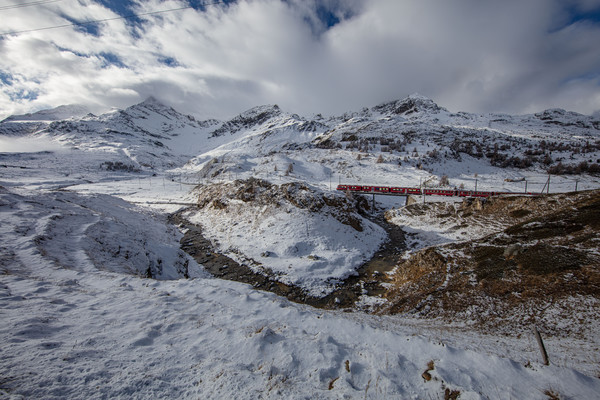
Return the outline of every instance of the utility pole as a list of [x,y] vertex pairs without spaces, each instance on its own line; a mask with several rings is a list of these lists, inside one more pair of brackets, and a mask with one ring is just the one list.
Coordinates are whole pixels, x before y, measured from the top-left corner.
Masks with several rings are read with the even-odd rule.
[[578,180],[575,180],[575,192],[579,191],[578,190]]

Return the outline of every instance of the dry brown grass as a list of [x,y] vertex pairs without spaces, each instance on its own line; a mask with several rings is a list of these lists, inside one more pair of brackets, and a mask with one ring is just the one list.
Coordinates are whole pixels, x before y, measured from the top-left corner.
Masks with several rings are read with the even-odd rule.
[[[561,318],[568,318],[577,311],[592,321],[600,315],[599,306],[581,307],[571,304],[574,297],[600,299],[600,255],[598,251],[600,240],[600,191],[558,195],[547,198],[512,198],[490,202],[479,212],[489,218],[500,212],[503,219],[511,208],[523,210],[516,214],[533,216],[511,226],[503,232],[472,241],[421,250],[399,265],[392,279],[393,285],[386,294],[389,303],[380,309],[380,313],[416,313],[421,316],[445,318],[451,320],[469,318],[482,328],[497,327],[510,328],[506,321],[516,315],[522,315],[518,323],[522,324],[541,319],[549,306],[561,310]],[[569,330],[577,328],[569,325]]]
[[448,388],[446,388],[444,394],[444,400],[457,400],[460,396],[461,392],[458,390],[452,390]]
[[425,382],[431,381],[432,377],[430,373],[435,368],[434,361],[432,360],[430,361],[429,361],[427,365],[427,369],[421,375]]
[[334,378],[330,381],[328,386],[328,390],[332,390],[334,387],[335,382],[339,379],[339,377],[335,377],[337,378]]
[[554,390],[552,389],[548,389],[544,391],[544,393],[548,398],[548,400],[560,400],[561,398],[560,394]]

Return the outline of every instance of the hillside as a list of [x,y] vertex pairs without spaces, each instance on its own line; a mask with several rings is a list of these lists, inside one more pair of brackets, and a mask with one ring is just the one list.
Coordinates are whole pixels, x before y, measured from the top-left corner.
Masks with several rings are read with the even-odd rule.
[[330,293],[336,285],[355,273],[358,266],[370,259],[386,236],[383,229],[362,215],[365,205],[356,200],[321,192],[299,183],[273,185],[265,181],[251,179],[225,184],[217,184],[197,187],[194,191],[198,194],[198,206],[190,208],[181,214],[183,218],[202,227],[203,235],[211,239],[215,250],[248,267],[255,272],[268,276],[278,282],[299,287],[312,297],[322,297]]
[[[529,331],[532,325],[536,325],[549,335],[561,337],[596,338],[596,322],[600,316],[600,255],[597,250],[600,237],[600,190],[529,198],[514,197],[494,198],[478,207],[464,203],[457,207],[414,204],[401,213],[412,213],[412,218],[421,219],[427,214],[438,215],[438,224],[443,223],[447,231],[470,230],[458,235],[459,241],[417,251],[399,263],[390,280],[391,285],[386,295],[388,302],[380,309],[379,313],[408,313],[427,318],[438,318],[455,323],[462,323],[482,331],[516,335]],[[390,213],[389,217],[397,222],[399,212]],[[404,216],[401,220],[407,224],[410,217]],[[427,223],[434,225],[433,218],[428,218]]]

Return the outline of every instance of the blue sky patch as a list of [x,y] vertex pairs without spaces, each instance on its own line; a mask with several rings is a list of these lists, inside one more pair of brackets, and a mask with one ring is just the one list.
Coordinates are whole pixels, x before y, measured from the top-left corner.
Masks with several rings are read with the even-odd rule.
[[139,17],[135,16],[136,11],[132,8],[133,3],[129,1],[117,0],[98,0],[99,3],[108,8],[117,14],[122,17],[126,17],[126,21],[135,25],[140,25],[143,21]]
[[12,85],[13,81],[13,77],[11,74],[1,71],[0,72],[0,82],[1,82],[5,85],[9,86]]
[[317,15],[320,20],[326,27],[328,29],[336,25],[341,21],[334,11],[326,7],[319,3],[316,10]]
[[222,1],[214,0],[189,0],[188,2],[191,7],[198,11],[206,11],[207,7],[222,5],[228,6],[230,4],[235,3],[239,0],[220,0]]
[[116,54],[112,53],[102,52],[98,54],[98,57],[103,60],[103,68],[106,68],[112,66],[116,66],[120,68],[127,68],[127,67]]
[[98,23],[85,21],[86,20],[77,20],[63,13],[60,16],[66,20],[73,24],[73,29],[83,33],[98,37],[100,36],[100,27]]
[[571,18],[570,23],[573,23],[582,21],[586,21],[591,22],[596,24],[600,24],[600,6],[594,10],[586,12],[582,12],[578,10],[570,10],[570,16]]
[[552,32],[556,32],[561,30],[567,27],[577,23],[588,23],[595,24],[600,26],[600,6],[592,10],[588,11],[583,11],[577,7],[571,6],[564,6],[564,18],[561,19],[561,23],[549,31]]
[[22,100],[32,101],[37,99],[38,97],[38,92],[36,91],[32,91],[21,89],[8,94],[11,101],[18,102]]
[[174,58],[170,57],[162,57],[162,56],[158,58],[158,60],[160,63],[170,67],[176,67],[180,66],[179,62]]

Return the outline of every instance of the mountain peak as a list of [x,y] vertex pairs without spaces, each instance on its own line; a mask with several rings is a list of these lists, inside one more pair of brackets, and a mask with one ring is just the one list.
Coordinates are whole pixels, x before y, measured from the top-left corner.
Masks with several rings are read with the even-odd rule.
[[406,99],[411,99],[416,101],[429,102],[434,103],[433,100],[425,96],[424,96],[417,92],[415,92],[406,97]]
[[169,119],[176,119],[183,116],[170,106],[166,105],[153,96],[150,96],[140,103],[131,106],[120,112],[137,118],[147,118],[154,114],[160,115]]
[[133,105],[127,108],[127,110],[145,108],[153,110],[160,109],[168,109],[169,107],[164,104],[155,97],[153,96],[149,96],[143,101],[139,103]]
[[256,117],[261,116],[261,118],[270,118],[277,115],[280,115],[282,112],[278,105],[274,104],[275,105],[264,105],[258,106],[251,108],[240,114],[236,118],[241,117],[245,119],[248,118],[252,119]]
[[165,105],[161,102],[155,97],[151,95],[142,102],[138,104],[152,104]]
[[415,113],[423,112],[438,113],[441,111],[447,111],[446,109],[437,105],[434,101],[427,97],[421,95],[417,93],[414,93],[403,99],[384,103],[373,107],[373,110],[380,113],[409,115]]
[[237,132],[242,129],[248,129],[254,126],[259,125],[272,118],[281,115],[282,112],[278,105],[264,105],[260,106],[254,107],[240,114],[229,121],[225,122],[221,127],[213,132],[213,136],[220,136],[226,132],[233,133]]

